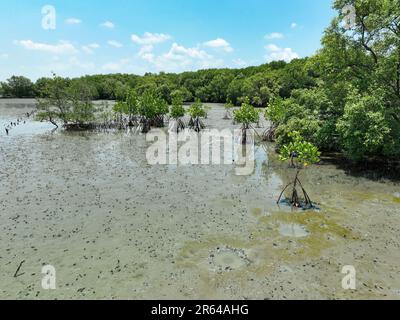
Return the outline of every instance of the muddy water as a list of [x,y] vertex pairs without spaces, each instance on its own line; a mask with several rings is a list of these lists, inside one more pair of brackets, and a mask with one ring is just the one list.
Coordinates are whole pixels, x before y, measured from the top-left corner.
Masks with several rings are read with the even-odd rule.
[[[400,298],[400,189],[397,183],[386,181],[375,181],[352,177],[331,165],[318,166],[303,172],[301,178],[313,200],[318,203],[320,211],[304,212],[276,206],[276,200],[283,186],[287,184],[295,173],[277,160],[271,144],[256,149],[256,168],[250,176],[235,176],[235,165],[193,166],[148,166],[145,155],[148,145],[144,136],[133,132],[93,133],[75,133],[51,132],[52,126],[29,121],[6,136],[3,125],[32,109],[31,101],[0,101],[0,298],[69,299],[85,298],[138,299],[226,299],[311,299]],[[357,269],[357,291],[343,291],[341,268],[351,264]],[[215,104],[206,123],[211,128],[234,128],[230,121],[223,120],[223,109]],[[41,267],[50,264],[56,268],[56,290],[43,291]],[[22,261],[22,266],[16,278],[15,272]]]

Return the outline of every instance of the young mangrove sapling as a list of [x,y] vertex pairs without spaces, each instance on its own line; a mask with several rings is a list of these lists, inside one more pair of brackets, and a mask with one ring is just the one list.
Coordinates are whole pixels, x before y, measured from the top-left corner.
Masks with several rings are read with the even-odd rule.
[[285,115],[287,111],[284,106],[283,99],[279,97],[273,98],[266,108],[264,115],[265,119],[270,122],[270,126],[263,134],[263,140],[272,142],[275,141],[276,130],[280,124],[284,121]]
[[[311,143],[303,140],[302,136],[297,132],[292,132],[290,135],[292,142],[282,147],[280,154],[280,161],[290,161],[290,166],[297,170],[294,180],[285,187],[281,193],[277,202],[279,204],[285,191],[290,187],[292,187],[291,197],[288,200],[293,207],[308,209],[313,208],[313,203],[303,186],[299,178],[300,171],[305,168],[320,161],[320,153],[317,147]],[[298,189],[300,188],[304,197],[303,201],[300,199]]]
[[138,113],[141,119],[140,120],[142,127],[142,132],[145,133],[150,132],[151,126],[162,127],[164,126],[164,115],[168,114],[169,110],[167,102],[163,99],[158,97],[154,92],[150,91],[145,91],[142,95],[138,100]]
[[224,118],[222,119],[227,120],[231,120],[233,116],[232,115],[232,111],[234,107],[234,106],[231,101],[229,101],[224,105],[225,113]]
[[128,125],[129,127],[133,127],[138,124],[137,123],[138,105],[138,97],[135,91],[136,90],[131,90],[127,93],[126,98],[126,108],[125,112],[128,116]]
[[207,114],[202,103],[200,99],[196,99],[195,104],[194,102],[188,110],[188,112],[191,118],[189,123],[189,127],[197,132],[199,132],[206,127],[205,126],[204,124],[201,120],[201,118],[205,118]]
[[259,119],[259,113],[250,103],[250,101],[247,97],[239,109],[234,111],[234,119],[236,123],[240,123],[242,125],[241,130],[242,128],[242,144],[246,144],[247,142],[247,132],[250,128],[253,123],[258,123]]
[[182,119],[185,115],[186,110],[183,106],[183,100],[181,96],[179,95],[175,95],[172,99],[172,105],[170,110],[170,114],[171,118],[175,121],[174,125],[174,129],[177,133],[180,131],[185,129],[185,124]]

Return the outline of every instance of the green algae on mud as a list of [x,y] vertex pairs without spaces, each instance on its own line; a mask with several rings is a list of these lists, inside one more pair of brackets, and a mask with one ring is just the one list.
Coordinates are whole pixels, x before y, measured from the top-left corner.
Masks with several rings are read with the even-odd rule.
[[[350,241],[357,238],[348,230],[329,218],[324,213],[300,211],[292,213],[280,212],[276,212],[268,216],[259,217],[257,222],[249,231],[247,238],[227,237],[211,237],[197,241],[186,243],[183,247],[177,258],[178,266],[186,268],[190,267],[207,269],[208,267],[206,263],[209,259],[210,253],[221,248],[229,248],[240,251],[245,252],[249,263],[244,266],[249,271],[256,272],[260,272],[263,266],[279,265],[319,255],[323,250],[339,244],[338,239],[345,239]],[[281,230],[282,226],[292,226],[294,225],[304,228],[304,233],[290,235],[282,234]],[[291,246],[287,245],[289,239]],[[213,273],[213,268],[208,270]],[[255,211],[259,214],[259,209]]]

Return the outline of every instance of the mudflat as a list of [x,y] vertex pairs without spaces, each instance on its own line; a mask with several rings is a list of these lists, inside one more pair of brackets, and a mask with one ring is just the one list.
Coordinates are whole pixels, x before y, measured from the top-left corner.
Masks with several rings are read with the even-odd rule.
[[[68,133],[61,130],[52,133],[52,125],[29,120],[6,136],[3,126],[35,108],[33,100],[0,100],[0,299],[295,299],[400,299],[400,199],[398,183],[384,180],[376,181],[349,175],[332,165],[324,164],[302,171],[302,181],[320,210],[296,211],[275,205],[279,193],[296,172],[277,160],[273,145],[256,146],[256,170],[249,176],[236,176],[234,165],[154,166],[148,164],[145,155],[149,145],[144,136],[134,131]],[[224,111],[221,105],[211,105],[212,109],[205,123],[210,128],[235,128],[230,120],[223,120]],[[357,290],[342,289],[342,266],[353,265],[357,271]],[[42,266],[51,264],[56,270],[56,290],[42,290]],[[22,262],[16,278],[15,273]]]

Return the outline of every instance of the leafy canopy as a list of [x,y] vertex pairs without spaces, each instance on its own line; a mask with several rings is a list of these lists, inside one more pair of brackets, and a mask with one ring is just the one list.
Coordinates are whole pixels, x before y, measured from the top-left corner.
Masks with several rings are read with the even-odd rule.
[[313,144],[304,140],[302,136],[298,132],[294,131],[290,135],[293,141],[288,144],[283,146],[280,152],[280,161],[287,161],[296,158],[298,162],[304,166],[306,166],[320,162],[320,156],[321,154],[316,146]]
[[192,104],[188,110],[188,112],[191,118],[194,119],[199,118],[203,118],[207,116],[207,113],[200,99],[196,99],[196,101]]
[[170,110],[170,114],[172,118],[176,120],[180,118],[185,116],[185,108],[183,107],[183,103],[182,96],[177,95],[177,96],[174,97],[172,101],[172,105]]
[[243,128],[248,129],[252,123],[258,123],[259,119],[260,116],[258,111],[251,105],[249,99],[247,98],[242,104],[240,108],[240,109],[234,111],[234,118],[235,122],[243,124]]
[[148,119],[154,119],[154,118],[168,114],[169,111],[168,104],[165,100],[157,96],[153,91],[150,90],[143,93],[138,100],[138,114]]

